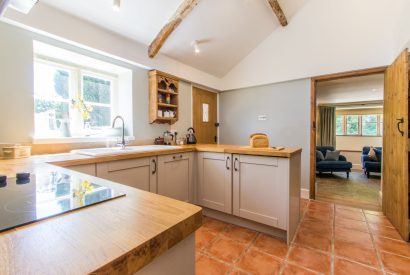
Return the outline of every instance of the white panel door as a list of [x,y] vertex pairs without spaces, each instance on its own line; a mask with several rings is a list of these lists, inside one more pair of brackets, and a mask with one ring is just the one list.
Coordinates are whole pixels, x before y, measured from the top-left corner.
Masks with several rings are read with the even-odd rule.
[[179,200],[189,202],[193,202],[194,198],[193,182],[192,178],[193,172],[193,157],[192,153],[180,153],[182,154],[164,155],[158,157],[158,171],[157,192],[158,194],[173,198]]
[[205,207],[232,214],[232,154],[202,152],[198,154],[198,204]]
[[122,160],[100,163],[97,164],[97,176],[102,178],[133,187],[143,190],[147,191],[156,192],[157,166],[157,162],[156,157],[147,157],[145,158],[132,159],[126,160]]
[[286,176],[287,171],[286,167],[281,167],[282,162],[277,157],[266,157],[242,155],[233,155],[233,213],[238,216],[258,222],[286,230],[287,224],[288,180]]

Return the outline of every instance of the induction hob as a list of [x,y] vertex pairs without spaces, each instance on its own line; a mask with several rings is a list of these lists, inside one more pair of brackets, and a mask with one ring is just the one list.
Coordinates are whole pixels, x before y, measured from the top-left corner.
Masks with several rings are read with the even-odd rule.
[[7,178],[7,185],[0,187],[0,232],[45,219],[58,215],[120,197],[125,196],[125,194],[92,182],[86,181],[77,176],[73,176],[58,172],[52,172],[43,174],[31,175],[29,179],[20,181],[15,178]]

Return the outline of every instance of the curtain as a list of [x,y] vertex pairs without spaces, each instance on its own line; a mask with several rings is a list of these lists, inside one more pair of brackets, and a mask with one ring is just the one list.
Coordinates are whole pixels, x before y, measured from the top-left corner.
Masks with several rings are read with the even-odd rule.
[[317,146],[332,146],[336,149],[336,108],[329,106],[319,106],[318,116],[317,121]]

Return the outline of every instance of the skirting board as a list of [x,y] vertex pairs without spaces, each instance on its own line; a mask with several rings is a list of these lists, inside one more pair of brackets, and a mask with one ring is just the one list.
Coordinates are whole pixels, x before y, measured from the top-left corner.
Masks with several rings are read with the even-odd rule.
[[301,188],[301,198],[305,199],[309,199],[309,189],[307,189]]

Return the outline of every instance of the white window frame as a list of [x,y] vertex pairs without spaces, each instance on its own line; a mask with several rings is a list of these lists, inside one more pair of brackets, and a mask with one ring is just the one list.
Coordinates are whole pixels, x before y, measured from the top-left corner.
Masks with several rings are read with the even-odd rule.
[[[82,76],[85,75],[105,79],[111,81],[110,104],[104,104],[92,102],[84,102],[87,104],[95,106],[99,106],[110,107],[110,120],[111,122],[117,109],[115,95],[118,94],[118,80],[119,76],[109,72],[101,71],[70,63],[63,60],[60,60],[41,55],[34,55],[34,64],[41,63],[66,70],[70,73],[69,94],[69,99],[59,100],[61,99],[47,98],[39,97],[33,90],[34,104],[36,99],[53,101],[58,102],[67,102],[69,106],[69,117],[72,117],[72,112],[77,111],[71,108],[72,103],[72,99],[83,98],[83,85]],[[63,142],[101,141],[106,140],[106,138],[93,138],[89,136],[102,133],[104,129],[111,128],[111,125],[104,126],[90,129],[82,136],[68,137],[52,137],[36,136],[36,128],[35,131],[34,142],[39,144],[52,141],[53,142],[63,140]]]

